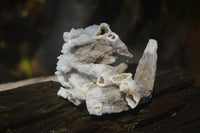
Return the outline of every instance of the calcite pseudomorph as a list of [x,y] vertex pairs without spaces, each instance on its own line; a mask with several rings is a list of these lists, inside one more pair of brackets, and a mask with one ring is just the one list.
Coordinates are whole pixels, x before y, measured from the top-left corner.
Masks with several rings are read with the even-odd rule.
[[105,23],[101,23],[100,25],[93,25],[88,27],[84,29],[74,29],[72,28],[70,32],[65,32],[63,36],[65,42],[62,48],[62,54],[58,57],[57,68],[56,66],[57,71],[55,73],[58,79],[62,86],[57,94],[62,97],[68,100],[78,106],[85,101],[88,110],[90,114],[99,116],[106,113],[116,113],[127,110],[135,108],[143,97],[149,97],[153,90],[155,75],[156,71],[157,53],[157,41],[150,39],[144,51],[143,55],[138,64],[134,78],[132,78],[132,73],[125,73],[127,66],[126,62],[119,59],[122,55],[128,58],[132,58],[132,54],[128,51],[127,47],[120,39],[118,35],[110,30],[109,25]]

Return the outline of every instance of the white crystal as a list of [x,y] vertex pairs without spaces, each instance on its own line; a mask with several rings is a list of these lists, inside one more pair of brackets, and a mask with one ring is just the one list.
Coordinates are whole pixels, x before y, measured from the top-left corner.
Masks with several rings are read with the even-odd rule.
[[63,36],[65,43],[64,42],[61,52],[63,53],[58,57],[57,68],[56,66],[57,71],[55,73],[59,81],[63,87],[61,87],[57,94],[62,97],[63,97],[76,105],[80,105],[81,103],[85,102],[88,110],[90,114],[97,115],[101,115],[107,113],[116,113],[130,109],[132,109],[136,107],[140,101],[141,98],[150,96],[153,90],[153,88],[156,70],[157,54],[157,41],[150,39],[145,50],[143,55],[139,62],[135,75],[134,80],[131,73],[124,73],[127,68],[127,65],[124,60],[123,62],[118,60],[121,56],[125,56],[131,59],[132,55],[128,50],[125,44],[120,40],[118,35],[110,30],[109,25],[105,23],[101,23],[100,25],[93,25],[88,27],[84,29],[74,29],[72,28],[70,32],[65,32]]

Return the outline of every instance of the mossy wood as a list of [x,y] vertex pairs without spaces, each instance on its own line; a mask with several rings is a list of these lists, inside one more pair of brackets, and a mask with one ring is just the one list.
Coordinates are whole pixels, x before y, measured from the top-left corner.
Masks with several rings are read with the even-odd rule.
[[163,71],[157,74],[152,98],[149,102],[137,107],[136,109],[116,114],[107,114],[99,117],[95,116],[90,116],[87,111],[85,104],[77,107],[68,101],[58,97],[56,94],[60,86],[60,84],[56,82],[46,82],[29,85],[7,91],[0,92],[0,132],[24,133],[31,132],[47,132],[51,133],[74,132],[164,132],[178,131],[183,132],[198,132],[200,125],[200,88],[196,88],[192,86],[192,81],[181,69],[175,69]]

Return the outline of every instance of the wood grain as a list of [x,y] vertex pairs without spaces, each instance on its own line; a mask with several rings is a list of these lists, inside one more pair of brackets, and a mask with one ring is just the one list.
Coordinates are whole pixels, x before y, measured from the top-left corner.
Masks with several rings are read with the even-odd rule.
[[75,106],[68,101],[58,97],[56,94],[60,86],[60,84],[56,82],[44,82],[21,87],[11,90],[0,92],[0,132],[24,133],[37,132],[61,133],[88,132],[154,132],[198,132],[200,124],[200,88],[192,86],[193,81],[181,69],[175,69],[163,71],[157,74],[155,84],[154,91],[151,99],[148,103],[143,104],[132,110],[115,114],[107,114],[100,117],[89,115],[84,103],[78,107]]

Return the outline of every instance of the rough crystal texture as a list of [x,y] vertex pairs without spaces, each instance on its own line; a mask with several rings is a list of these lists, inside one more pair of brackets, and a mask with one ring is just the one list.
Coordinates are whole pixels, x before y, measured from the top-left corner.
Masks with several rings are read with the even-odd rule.
[[57,94],[62,97],[68,100],[78,106],[85,101],[88,110],[90,114],[97,115],[101,115],[107,113],[116,113],[130,109],[132,109],[136,107],[140,101],[141,98],[150,96],[153,90],[153,88],[156,70],[157,54],[157,42],[151,38],[149,41],[142,57],[139,62],[135,75],[134,80],[131,73],[124,73],[127,68],[127,64],[119,59],[122,55],[128,58],[132,58],[132,54],[128,50],[125,44],[120,40],[118,35],[110,30],[109,25],[105,23],[101,23],[100,25],[93,25],[88,27],[84,29],[73,29],[69,32],[65,32],[63,36],[65,42],[61,50],[62,54],[58,57],[57,68],[56,66],[57,71],[55,73],[58,79],[62,86]]

